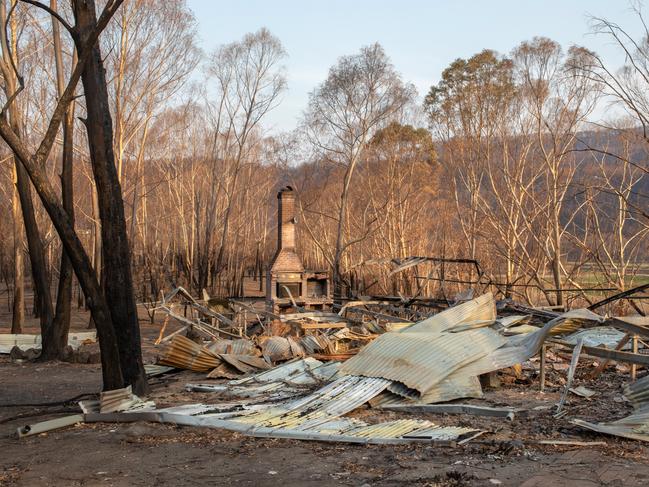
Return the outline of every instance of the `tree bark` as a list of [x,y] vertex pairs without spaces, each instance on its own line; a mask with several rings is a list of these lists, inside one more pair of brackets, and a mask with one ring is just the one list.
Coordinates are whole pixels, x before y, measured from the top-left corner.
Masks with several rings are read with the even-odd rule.
[[11,333],[17,334],[22,332],[25,316],[24,287],[24,269],[23,246],[24,241],[23,234],[22,216],[20,210],[20,204],[16,182],[17,177],[16,172],[16,164],[14,170],[12,206],[14,247],[14,289],[12,315],[12,322]]
[[[113,131],[105,72],[98,43],[96,43],[89,58],[83,68],[81,78],[84,89],[87,111],[86,125],[93,173],[97,188],[103,247],[103,269],[104,295],[112,316],[119,352],[122,373],[125,383],[132,386],[135,394],[145,394],[148,388],[142,360],[140,333],[131,272],[131,260],[121,188],[116,168],[113,147]],[[79,36],[75,40],[78,49],[86,43],[90,32],[94,30],[97,23],[94,0],[77,0],[72,3]]]

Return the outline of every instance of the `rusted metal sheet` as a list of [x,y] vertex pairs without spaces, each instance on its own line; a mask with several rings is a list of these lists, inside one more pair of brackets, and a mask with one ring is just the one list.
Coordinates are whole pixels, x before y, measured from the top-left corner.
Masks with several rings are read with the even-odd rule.
[[161,365],[165,365],[202,372],[206,372],[219,366],[222,362],[217,354],[183,336],[175,336],[158,363]]

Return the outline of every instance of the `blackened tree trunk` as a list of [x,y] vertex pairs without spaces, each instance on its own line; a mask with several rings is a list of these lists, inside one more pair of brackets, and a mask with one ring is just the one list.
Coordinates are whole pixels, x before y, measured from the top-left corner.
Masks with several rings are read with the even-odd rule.
[[[94,178],[97,190],[103,245],[103,271],[104,295],[111,314],[118,345],[122,372],[125,383],[132,385],[135,394],[145,394],[147,389],[146,378],[142,361],[140,333],[132,281],[130,251],[121,189],[115,164],[113,149],[113,131],[105,72],[98,43],[96,43],[88,60],[84,65],[81,77],[87,108],[86,126]],[[97,23],[94,0],[74,0],[73,7],[78,33],[75,40],[78,50],[84,45]]]
[[[123,0],[108,0],[96,28],[87,37],[89,41],[85,44],[78,42],[77,29],[65,24],[75,39],[79,56],[79,65],[74,69],[63,94],[58,100],[44,136],[36,151],[32,153],[9,122],[6,111],[14,102],[18,91],[8,90],[11,95],[0,113],[0,135],[26,170],[33,185],[59,236],[86,297],[87,303],[96,324],[101,352],[102,372],[105,391],[124,387],[124,381],[120,365],[120,354],[110,311],[89,258],[56,192],[49,181],[45,163],[50,153],[60,125],[71,102],[83,67],[90,56],[100,34],[121,4]],[[3,56],[0,60],[0,68],[5,83],[12,78],[13,69],[7,57]],[[0,37],[4,54],[7,45],[6,38],[0,29]],[[4,14],[4,2],[0,2],[0,14]],[[41,5],[37,2],[33,5]]]
[[20,201],[18,195],[17,188],[15,187],[17,180],[16,168],[19,163],[15,161],[13,172],[13,177],[14,188],[12,188],[12,210],[13,224],[14,250],[13,254],[14,258],[14,286],[11,333],[17,334],[22,332],[25,316],[24,285],[23,232],[22,217],[20,209]]

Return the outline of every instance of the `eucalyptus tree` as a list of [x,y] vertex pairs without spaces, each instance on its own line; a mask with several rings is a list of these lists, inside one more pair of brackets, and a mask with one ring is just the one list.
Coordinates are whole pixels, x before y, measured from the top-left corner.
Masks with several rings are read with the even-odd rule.
[[353,176],[363,151],[376,131],[390,122],[396,120],[415,95],[415,88],[403,82],[382,47],[378,43],[361,48],[360,53],[341,57],[330,69],[326,80],[310,93],[308,106],[304,114],[302,127],[308,139],[321,158],[343,169],[342,185],[339,194],[336,222],[335,248],[332,260],[334,293],[336,298],[340,298],[343,290],[344,270],[342,266],[343,257],[348,247],[354,243],[354,239],[350,238],[348,225],[349,215],[348,200]]
[[[211,189],[206,200],[196,207],[196,212],[203,215],[202,235],[198,238],[196,255],[198,260],[197,289],[206,288],[211,268],[218,275],[223,269],[230,231],[231,218],[237,199],[241,195],[240,178],[245,164],[251,162],[250,157],[258,147],[261,140],[261,123],[269,112],[277,106],[286,87],[285,71],[282,62],[286,55],[280,40],[263,27],[255,33],[247,34],[239,41],[222,46],[212,53],[208,65],[208,83],[212,94],[208,93],[208,112],[212,122],[210,147],[207,155],[210,166],[209,182]],[[216,256],[211,255],[212,245],[217,223],[221,224]],[[217,205],[222,205],[221,211],[217,213]]]
[[549,264],[554,296],[554,304],[561,306],[565,304],[563,288],[565,279],[571,280],[570,272],[566,264],[563,244],[569,229],[577,213],[568,208],[567,202],[577,170],[583,161],[573,150],[577,141],[578,132],[583,129],[599,98],[599,84],[587,78],[576,74],[579,68],[589,62],[592,53],[575,45],[564,52],[559,44],[547,38],[535,38],[519,45],[512,53],[515,65],[515,77],[521,91],[523,116],[530,118],[530,131],[526,136],[534,139],[533,156],[538,164],[539,183],[531,200],[538,216],[537,220],[526,219],[531,236]]

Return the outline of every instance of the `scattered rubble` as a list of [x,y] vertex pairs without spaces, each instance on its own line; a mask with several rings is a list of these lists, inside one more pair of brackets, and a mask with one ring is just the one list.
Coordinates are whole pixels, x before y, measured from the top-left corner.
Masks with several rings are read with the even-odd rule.
[[[511,302],[496,302],[489,292],[472,300],[470,294],[438,313],[406,312],[392,301],[372,299],[357,300],[340,307],[338,313],[305,309],[279,315],[248,303],[218,303],[219,311],[213,310],[209,296],[199,302],[180,287],[166,296],[159,308],[182,327],[164,337],[165,320],[158,342],[161,351],[157,365],[147,365],[147,374],[160,376],[178,368],[202,374],[207,381],[186,384],[186,393],[205,392],[216,400],[160,408],[133,395],[128,389],[103,393],[99,400],[81,402],[83,415],[49,425],[55,427],[81,421],[150,421],[223,428],[252,436],[379,444],[424,441],[440,445],[459,445],[486,433],[487,429],[417,418],[417,414],[482,416],[492,421],[513,420],[527,406],[475,402],[484,397],[484,389],[518,383],[563,391],[557,405],[530,404],[529,410],[567,420],[577,427],[649,442],[649,376],[630,384],[623,392],[635,407],[630,416],[600,424],[578,418],[580,409],[571,407],[571,396],[590,401],[598,392],[597,387],[575,380],[577,367],[590,367],[593,381],[610,361],[642,367],[649,364],[642,339],[649,336],[649,323],[645,317],[608,318],[583,308],[562,313],[525,307]],[[563,438],[534,439],[537,444],[587,446],[594,442]],[[369,423],[356,418],[355,410],[369,407],[378,412]],[[40,424],[23,427],[23,432],[42,431],[49,426]],[[381,411],[398,417],[380,420]],[[196,342],[182,334],[198,335]],[[635,348],[626,344],[635,338]]]

